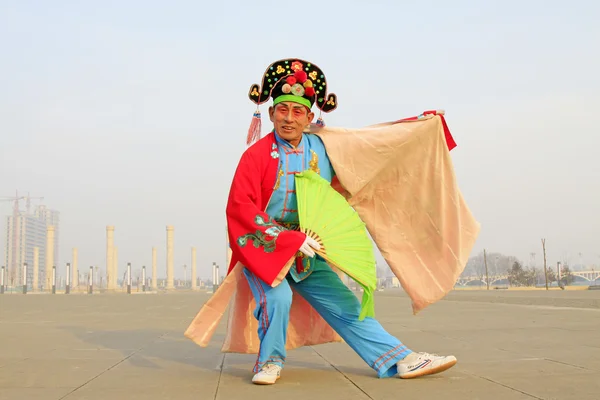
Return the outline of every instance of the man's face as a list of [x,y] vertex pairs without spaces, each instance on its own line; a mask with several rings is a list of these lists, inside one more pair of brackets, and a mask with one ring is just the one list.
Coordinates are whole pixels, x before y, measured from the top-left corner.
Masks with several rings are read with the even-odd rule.
[[292,102],[283,102],[269,108],[269,115],[271,120],[278,135],[283,139],[287,141],[294,146],[298,145],[302,137],[303,131],[312,121],[314,117],[314,113],[310,112],[306,107],[300,104]]

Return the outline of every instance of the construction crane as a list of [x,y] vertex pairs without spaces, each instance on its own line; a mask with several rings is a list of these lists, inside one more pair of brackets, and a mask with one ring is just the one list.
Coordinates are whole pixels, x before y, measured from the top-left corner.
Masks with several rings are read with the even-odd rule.
[[28,192],[27,196],[25,196],[26,202],[26,211],[28,215],[30,213],[31,199],[35,199],[42,200],[45,198],[43,197],[31,197]]
[[0,197],[0,201],[13,201],[13,215],[12,238],[12,255],[11,259],[12,261],[10,266],[6,266],[9,268],[9,274],[14,278],[18,266],[17,266],[16,262],[17,258],[16,254],[18,245],[19,227],[17,223],[17,219],[20,212],[19,203],[20,200],[26,200],[26,207],[28,215],[30,211],[30,199],[39,199],[43,200],[43,197],[30,197],[29,193],[25,196],[19,196],[18,192],[17,190],[15,196],[11,197]]

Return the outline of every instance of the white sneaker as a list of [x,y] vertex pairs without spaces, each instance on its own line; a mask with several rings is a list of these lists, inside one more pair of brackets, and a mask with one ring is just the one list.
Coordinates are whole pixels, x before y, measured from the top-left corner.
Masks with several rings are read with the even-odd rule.
[[421,352],[422,353],[411,353],[404,359],[397,363],[398,375],[400,378],[407,379],[443,372],[456,364],[458,360],[453,356],[438,356],[438,355]]
[[267,364],[262,367],[260,371],[254,375],[252,381],[254,384],[265,385],[270,385],[275,383],[279,379],[282,368],[281,366],[274,364]]

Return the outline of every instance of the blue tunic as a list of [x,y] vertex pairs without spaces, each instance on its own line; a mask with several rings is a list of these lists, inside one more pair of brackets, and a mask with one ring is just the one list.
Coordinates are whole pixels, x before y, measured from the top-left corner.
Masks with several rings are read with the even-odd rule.
[[[367,364],[375,370],[380,378],[394,376],[397,372],[397,363],[412,352],[401,342],[384,330],[380,323],[370,316],[359,322],[360,303],[356,297],[321,257],[303,258],[304,270],[298,273],[293,265],[288,275],[279,285],[273,287],[263,282],[247,269],[243,269],[254,298],[256,306],[254,316],[258,322],[258,334],[261,344],[254,372],[258,372],[265,364],[273,364],[283,367],[286,359],[286,342],[292,296],[292,289],[302,296],[357,353]],[[321,140],[317,135],[305,134],[296,149],[276,135],[277,142],[270,156],[279,159],[279,176],[266,211],[273,218],[283,224],[298,225],[298,220],[294,174],[311,168],[311,160],[318,160],[319,175],[331,182],[334,172]]]
[[[311,167],[311,161],[318,161],[316,165],[320,176],[330,182],[335,175],[333,168],[327,155],[325,147],[321,139],[313,134],[304,134],[299,144],[296,148],[276,134],[277,147],[271,155],[279,158],[278,174],[275,189],[265,212],[280,223],[295,225],[299,224],[294,174],[316,167]],[[294,267],[290,268],[290,273],[296,282],[302,280],[311,273],[309,258],[303,257],[304,272],[298,273]]]

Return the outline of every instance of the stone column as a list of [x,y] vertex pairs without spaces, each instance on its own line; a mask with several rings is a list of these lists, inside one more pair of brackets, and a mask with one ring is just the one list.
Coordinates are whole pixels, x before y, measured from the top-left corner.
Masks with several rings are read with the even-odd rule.
[[72,287],[74,288],[78,287],[79,283],[78,262],[78,252],[77,248],[73,248],[72,251]]
[[39,289],[39,249],[38,247],[34,247],[33,269],[32,291],[36,293]]
[[107,290],[115,290],[113,273],[114,259],[114,226],[106,226],[106,270]]
[[157,288],[157,252],[155,247],[153,247],[152,250],[152,282],[151,287],[156,290]]
[[55,230],[54,226],[48,226],[47,229],[46,251],[45,264],[45,283],[44,290],[51,291],[52,287],[52,268],[54,264],[54,238]]
[[115,290],[119,287],[118,280],[119,276],[118,267],[119,266],[118,261],[118,248],[115,246],[113,250],[113,263],[111,271],[112,271],[112,286]]
[[195,291],[197,287],[196,284],[197,275],[196,277],[196,248],[192,246],[191,257],[191,289]]
[[174,289],[174,265],[173,242],[174,226],[166,226],[167,234],[167,271],[166,277],[167,275],[166,290]]

